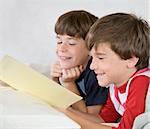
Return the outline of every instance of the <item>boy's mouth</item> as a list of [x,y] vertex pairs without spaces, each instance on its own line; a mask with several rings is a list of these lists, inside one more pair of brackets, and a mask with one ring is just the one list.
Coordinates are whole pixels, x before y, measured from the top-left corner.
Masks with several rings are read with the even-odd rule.
[[65,60],[69,60],[73,57],[60,56],[59,55],[59,59],[65,61]]
[[97,78],[100,78],[106,74],[104,73],[98,73],[97,76]]

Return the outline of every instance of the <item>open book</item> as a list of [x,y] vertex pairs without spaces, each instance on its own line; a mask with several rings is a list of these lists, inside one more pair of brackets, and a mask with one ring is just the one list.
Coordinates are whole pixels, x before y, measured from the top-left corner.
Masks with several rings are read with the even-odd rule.
[[82,99],[83,98],[66,89],[50,79],[45,76],[22,63],[13,58],[9,56],[3,56],[5,57],[1,60],[0,61],[0,80],[8,84],[14,88],[35,96],[45,101],[49,104],[54,106],[62,108],[66,108],[76,102]]

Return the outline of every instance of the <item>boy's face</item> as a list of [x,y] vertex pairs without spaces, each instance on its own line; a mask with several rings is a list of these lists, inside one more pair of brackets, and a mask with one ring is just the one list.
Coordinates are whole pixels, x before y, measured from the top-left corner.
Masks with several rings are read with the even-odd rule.
[[70,68],[81,65],[83,65],[87,62],[89,53],[88,49],[86,47],[85,41],[81,38],[77,38],[66,35],[57,35],[57,48],[56,52],[58,56],[60,62],[61,68],[67,69]]
[[111,50],[110,45],[107,43],[100,43],[96,50],[93,48],[91,52],[91,54],[93,58],[90,68],[97,74],[97,79],[100,86],[108,86],[108,85],[113,83],[118,87],[125,83],[127,81],[127,77],[126,73],[128,72],[127,64],[127,60],[124,60],[119,57],[115,52]]

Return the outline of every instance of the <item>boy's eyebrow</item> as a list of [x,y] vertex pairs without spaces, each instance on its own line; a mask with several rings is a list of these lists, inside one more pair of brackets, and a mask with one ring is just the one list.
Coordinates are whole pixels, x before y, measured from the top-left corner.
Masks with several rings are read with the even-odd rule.
[[77,38],[72,36],[68,36],[67,39],[71,39],[76,40]]
[[[77,38],[68,36],[67,39],[74,39],[75,40]],[[60,36],[58,35],[56,35],[56,38],[60,39]]]
[[91,52],[89,54],[91,57],[93,54],[99,56],[105,56],[106,54],[105,53],[93,52],[95,53]]
[[96,55],[107,55],[105,53],[95,52]]

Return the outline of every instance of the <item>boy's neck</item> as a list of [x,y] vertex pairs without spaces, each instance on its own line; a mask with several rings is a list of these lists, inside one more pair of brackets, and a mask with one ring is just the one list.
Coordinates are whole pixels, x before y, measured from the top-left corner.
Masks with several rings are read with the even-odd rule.
[[91,59],[91,55],[90,57],[89,55],[86,61],[83,66],[83,70],[85,70],[87,66],[90,59]]
[[137,72],[137,69],[136,68],[132,68],[132,69],[127,70],[120,79],[120,80],[116,85],[115,83],[116,87],[120,88],[118,87],[120,87],[126,83],[127,83],[130,78]]

